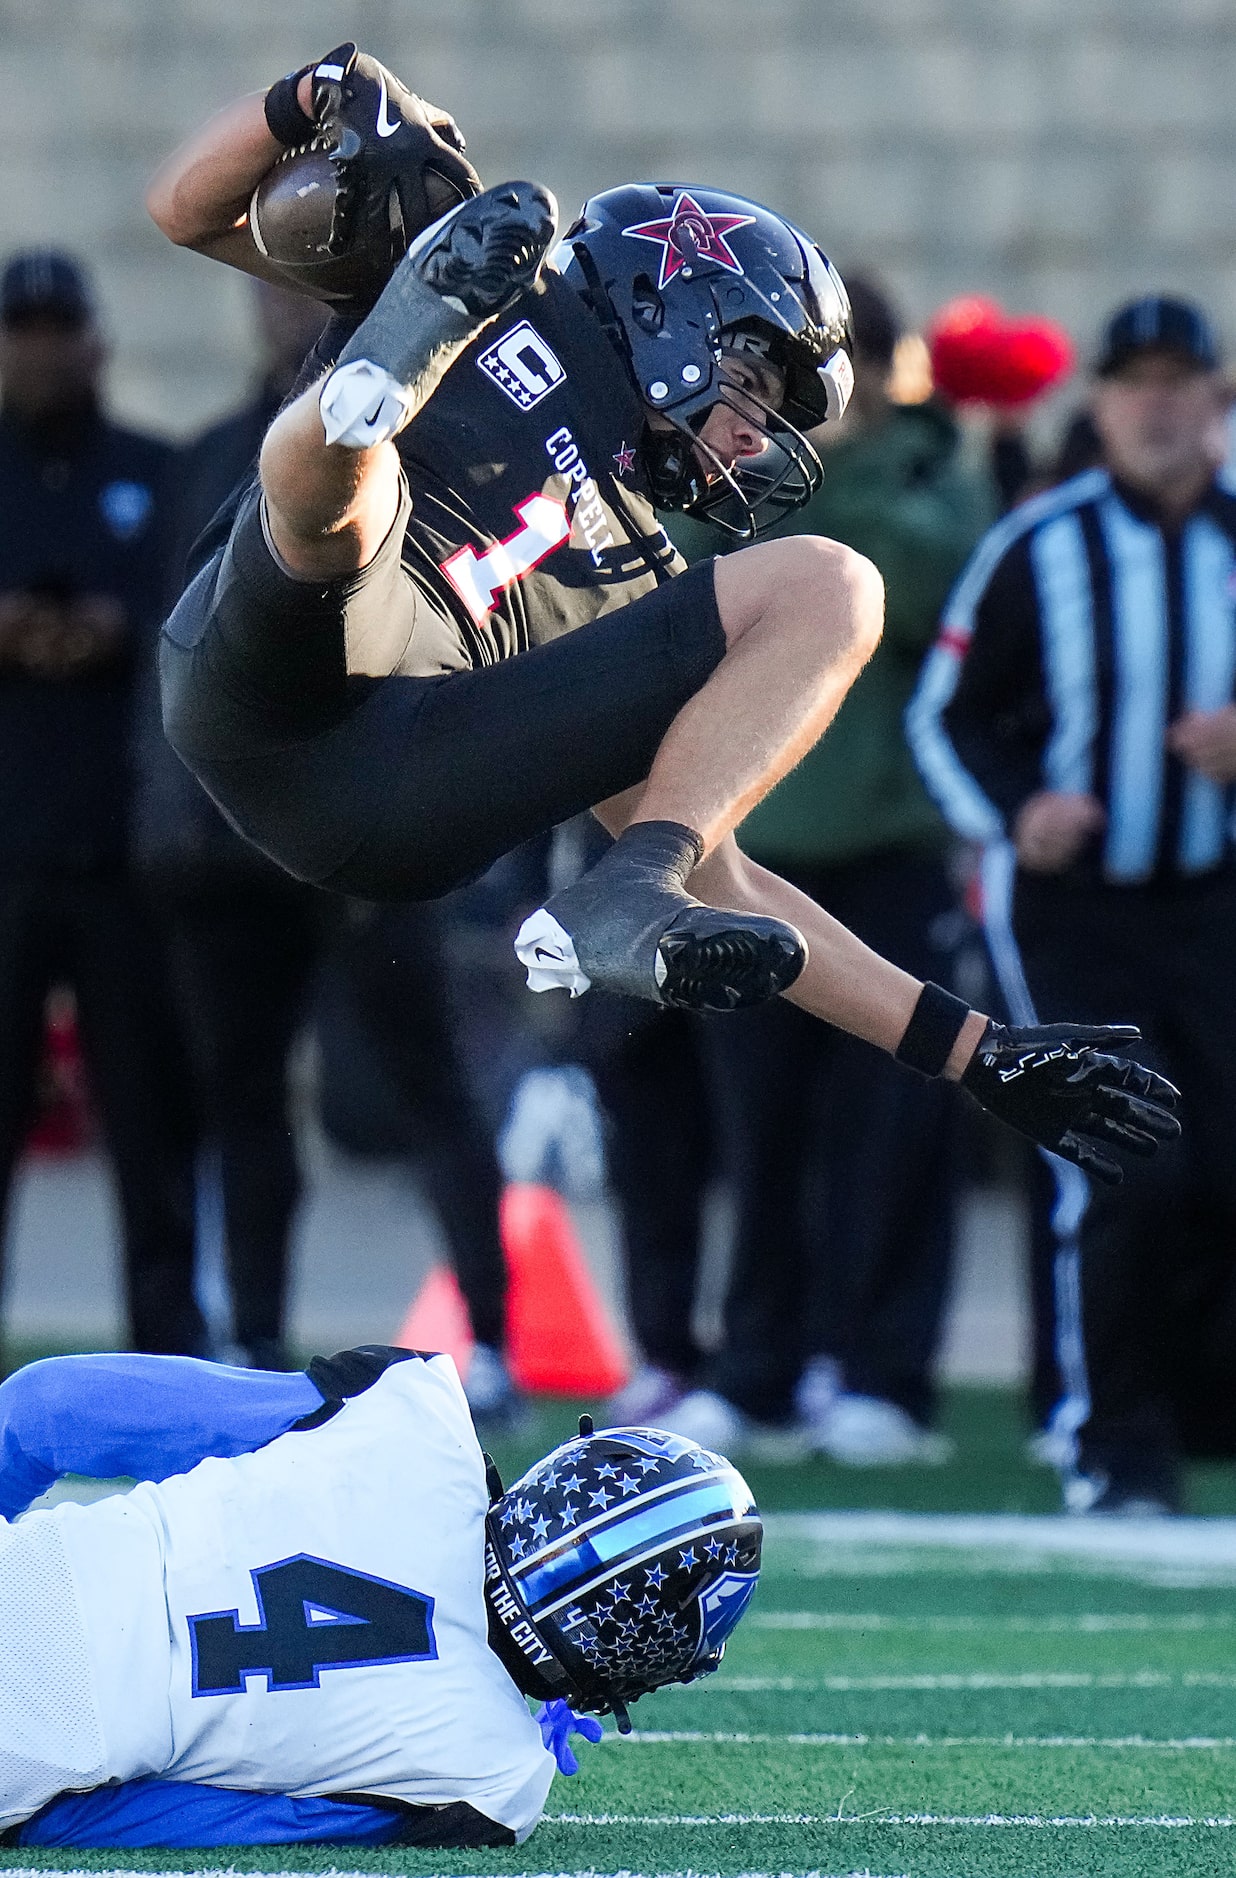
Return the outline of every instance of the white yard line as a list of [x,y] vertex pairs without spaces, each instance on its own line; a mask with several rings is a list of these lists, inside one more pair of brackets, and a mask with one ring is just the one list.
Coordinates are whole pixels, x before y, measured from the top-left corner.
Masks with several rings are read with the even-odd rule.
[[1052,1829],[1139,1828],[1179,1829],[1196,1828],[1224,1830],[1236,1827],[1236,1817],[1144,1815],[1074,1816],[901,1814],[880,1809],[870,1813],[807,1815],[795,1813],[686,1815],[569,1814],[545,1815],[545,1822],[586,1826],[697,1827],[769,1825],[808,1826],[852,1826],[857,1824],[906,1827],[1009,1828]]
[[660,1745],[678,1743],[788,1745],[815,1747],[900,1747],[948,1750],[977,1748],[1029,1750],[1042,1749],[1160,1750],[1174,1752],[1236,1750],[1236,1737],[1201,1736],[1170,1738],[1139,1736],[1015,1736],[1010,1734],[979,1736],[889,1735],[791,1732],[781,1733],[726,1731],[676,1731],[636,1730],[626,1737],[608,1733],[603,1739],[608,1744]]
[[1072,1613],[1032,1616],[997,1614],[986,1616],[964,1615],[896,1615],[871,1613],[759,1610],[747,1614],[743,1628],[772,1631],[903,1632],[965,1633],[991,1631],[1033,1634],[1184,1633],[1230,1630],[1236,1625],[1236,1613]]
[[765,1518],[766,1531],[773,1541],[803,1541],[822,1546],[896,1546],[1001,1551],[1174,1566],[1208,1566],[1236,1570],[1236,1519],[1099,1520],[1052,1516],[914,1514],[891,1512],[776,1513]]
[[836,1675],[803,1678],[791,1676],[721,1676],[701,1684],[696,1694],[757,1693],[837,1693],[879,1691],[961,1692],[1036,1689],[1236,1688],[1236,1672],[1197,1671],[1178,1674],[1146,1669],[1124,1673],[1105,1673],[1078,1671],[1032,1671],[1016,1673],[972,1672],[913,1673],[862,1676]]

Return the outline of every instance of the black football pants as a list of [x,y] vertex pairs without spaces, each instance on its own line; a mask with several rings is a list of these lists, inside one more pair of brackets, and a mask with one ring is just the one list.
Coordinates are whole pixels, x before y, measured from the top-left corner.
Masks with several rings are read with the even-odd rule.
[[[429,632],[423,664],[416,624],[441,611],[401,564],[402,518],[366,570],[328,583],[295,580],[277,564],[264,537],[256,493],[242,505],[227,546],[190,583],[164,628],[160,656],[164,725],[175,750],[247,837],[290,873],[336,892],[372,900],[423,901],[476,878],[504,853],[645,779],[669,724],[724,657],[725,639],[715,600],[711,560],[631,602],[553,639],[539,620],[529,650],[469,669],[441,670],[440,635]],[[361,677],[352,668],[357,647],[366,651]]]
[[0,1221],[33,1112],[47,992],[55,983],[68,983],[75,993],[81,1044],[116,1179],[123,1226],[127,1304],[132,1345],[144,1352],[204,1354],[205,1328],[194,1298],[194,1133],[187,1075],[167,993],[166,964],[153,920],[128,881],[119,874],[10,878],[0,881]]

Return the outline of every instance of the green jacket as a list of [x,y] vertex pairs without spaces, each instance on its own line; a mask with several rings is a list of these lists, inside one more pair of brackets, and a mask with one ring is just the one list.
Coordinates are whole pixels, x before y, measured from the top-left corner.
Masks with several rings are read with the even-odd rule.
[[[946,831],[918,776],[903,730],[903,715],[950,589],[976,542],[995,517],[994,496],[985,479],[963,463],[958,427],[945,412],[930,405],[891,408],[888,420],[873,430],[859,432],[823,452],[827,479],[815,497],[772,534],[813,533],[844,542],[873,560],[887,584],[884,639],[819,744],[742,824],[740,844],[753,858],[773,864],[831,865],[898,847],[938,845],[947,839]],[[716,530],[682,517],[669,517],[668,530],[689,561],[725,548]]]

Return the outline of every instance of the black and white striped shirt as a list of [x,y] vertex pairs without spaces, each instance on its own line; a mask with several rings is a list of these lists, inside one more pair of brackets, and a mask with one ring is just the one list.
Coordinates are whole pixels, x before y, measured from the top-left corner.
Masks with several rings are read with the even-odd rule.
[[1205,873],[1226,863],[1232,847],[1234,791],[1187,768],[1166,748],[1167,727],[1186,711],[1211,711],[1232,703],[1236,689],[1236,491],[1219,479],[1180,528],[1166,531],[1137,497],[1095,468],[1030,501],[989,530],[957,582],[906,718],[911,744],[927,785],[957,832],[987,842],[1004,837],[1025,799],[1042,789],[1093,794],[1107,810],[1107,828],[1087,864],[1111,882],[1132,883]]

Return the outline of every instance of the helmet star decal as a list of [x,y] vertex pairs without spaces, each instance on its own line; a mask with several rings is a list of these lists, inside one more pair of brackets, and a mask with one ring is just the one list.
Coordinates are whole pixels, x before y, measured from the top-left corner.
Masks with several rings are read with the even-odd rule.
[[662,289],[681,271],[699,261],[711,261],[740,276],[745,271],[724,237],[736,229],[754,223],[756,218],[750,215],[706,213],[687,191],[681,191],[676,198],[671,214],[663,219],[646,222],[623,229],[624,236],[655,242],[663,247],[658,290]]

